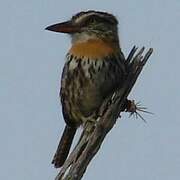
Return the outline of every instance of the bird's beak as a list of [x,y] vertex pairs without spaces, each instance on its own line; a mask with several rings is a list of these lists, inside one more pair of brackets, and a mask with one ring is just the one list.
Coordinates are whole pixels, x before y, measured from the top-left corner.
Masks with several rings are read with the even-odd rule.
[[71,34],[72,33],[80,32],[80,27],[73,25],[71,21],[67,21],[65,22],[59,23],[52,25],[49,26],[45,28],[45,30],[54,31],[54,32],[67,33]]

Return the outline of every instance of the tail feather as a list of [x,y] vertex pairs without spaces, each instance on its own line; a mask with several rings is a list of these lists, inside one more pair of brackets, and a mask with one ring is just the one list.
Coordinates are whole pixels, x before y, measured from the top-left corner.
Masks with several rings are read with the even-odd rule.
[[52,161],[52,165],[53,163],[56,169],[57,168],[61,167],[64,163],[69,153],[70,148],[75,134],[76,132],[76,128],[74,127],[70,127],[66,125],[65,129],[64,130],[63,134],[61,138],[57,149]]

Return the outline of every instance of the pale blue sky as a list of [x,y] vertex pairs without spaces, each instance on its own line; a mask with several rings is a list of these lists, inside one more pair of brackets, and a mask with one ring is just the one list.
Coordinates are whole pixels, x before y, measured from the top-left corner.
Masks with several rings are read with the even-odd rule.
[[179,74],[180,60],[179,56],[180,50],[180,0],[128,0],[124,1],[112,0],[78,0],[74,1],[70,0],[57,0],[53,1],[41,0],[35,0],[27,1],[19,0],[13,1],[8,0],[1,2],[0,13],[1,30],[0,37],[0,115],[1,119],[0,134],[0,140],[1,144],[0,153],[0,179],[9,180],[52,180],[58,172],[51,164],[52,157],[56,149],[59,138],[64,126],[60,105],[58,97],[60,80],[60,75],[63,67],[64,57],[70,45],[70,38],[65,35],[44,31],[44,28],[48,25],[66,20],[79,11],[91,9],[108,11],[116,15],[120,22],[119,24],[121,44],[123,51],[127,55],[133,45],[153,47],[155,52],[144,69],[131,94],[130,97],[139,101],[139,100],[152,111],[155,115],[144,115],[149,124],[145,124],[140,120],[129,119],[127,115],[123,114],[122,119],[118,120],[114,128],[106,138],[100,151],[89,167],[87,172],[83,179],[86,180],[115,179],[132,180],[178,180],[180,176],[180,120],[179,116],[180,100],[179,92],[180,88]]

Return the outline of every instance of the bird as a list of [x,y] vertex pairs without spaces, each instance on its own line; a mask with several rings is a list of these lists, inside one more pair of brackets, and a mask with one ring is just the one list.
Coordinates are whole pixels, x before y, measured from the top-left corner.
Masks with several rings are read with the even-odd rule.
[[78,128],[88,121],[96,122],[98,115],[98,111],[104,100],[107,97],[114,92],[117,88],[121,88],[126,75],[126,67],[125,58],[121,49],[118,32],[118,19],[111,13],[93,10],[88,10],[86,11],[82,11],[72,16],[70,20],[48,26],[46,29],[47,30],[59,33],[67,33],[71,38],[71,46],[66,55],[65,61],[61,78],[61,82],[60,93],[59,93],[62,106],[62,112],[66,124],[61,138],[52,162],[55,168],[59,168],[62,167],[69,153],[73,139]]

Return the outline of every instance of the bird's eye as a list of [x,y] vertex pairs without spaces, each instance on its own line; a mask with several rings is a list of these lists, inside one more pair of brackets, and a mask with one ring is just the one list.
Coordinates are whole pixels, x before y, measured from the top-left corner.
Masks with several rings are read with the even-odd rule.
[[81,26],[87,26],[92,24],[97,20],[93,17],[90,17],[86,19],[82,22],[81,21]]
[[95,18],[94,17],[90,17],[88,20],[88,23],[92,23],[95,22]]
[[96,17],[95,16],[91,16],[87,18],[85,22],[87,25],[90,24],[94,23],[95,21],[96,23]]

